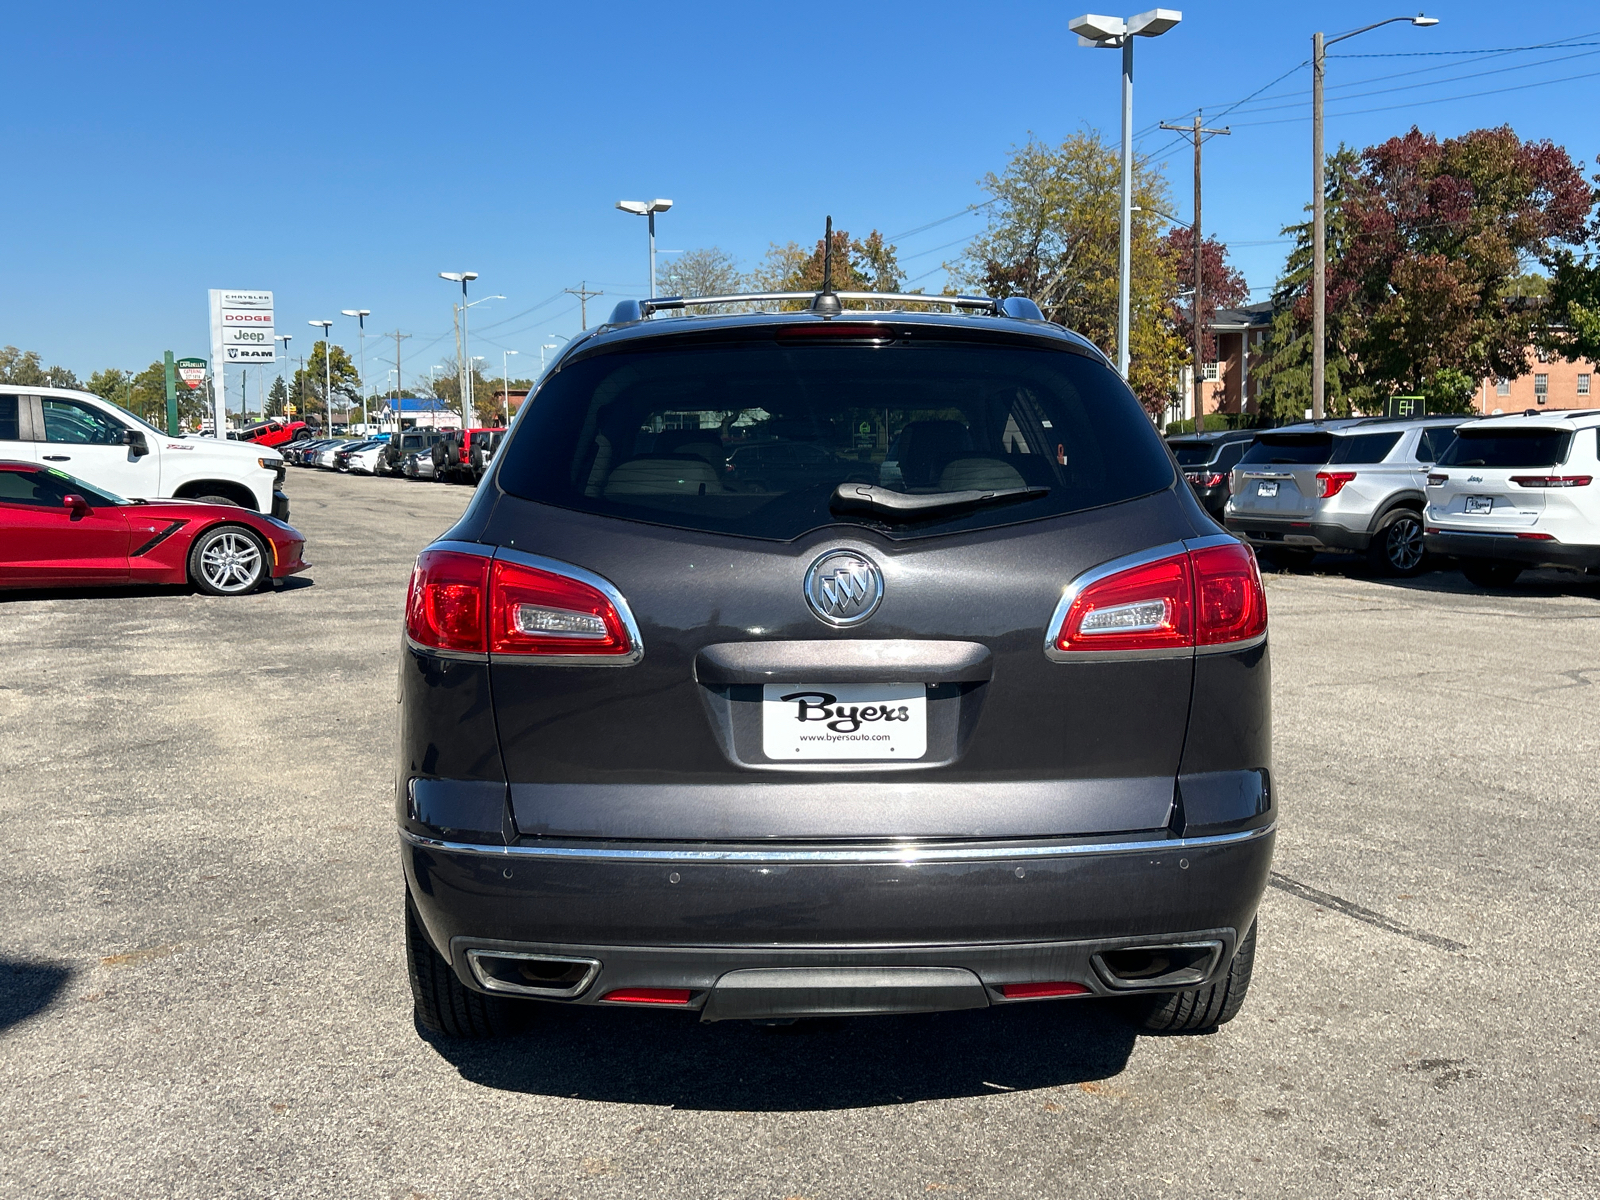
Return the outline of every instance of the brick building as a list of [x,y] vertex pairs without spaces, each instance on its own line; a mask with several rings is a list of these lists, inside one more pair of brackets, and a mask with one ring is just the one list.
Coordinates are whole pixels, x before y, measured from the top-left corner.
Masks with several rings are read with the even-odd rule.
[[1600,407],[1600,381],[1595,363],[1587,360],[1569,362],[1557,356],[1545,357],[1529,348],[1529,370],[1515,379],[1487,378],[1480,384],[1474,399],[1475,410],[1482,414],[1517,413],[1532,409],[1579,409]]

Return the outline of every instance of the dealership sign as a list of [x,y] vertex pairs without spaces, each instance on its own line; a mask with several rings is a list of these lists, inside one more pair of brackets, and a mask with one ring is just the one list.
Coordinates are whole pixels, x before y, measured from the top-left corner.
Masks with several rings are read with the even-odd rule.
[[273,293],[265,291],[245,291],[212,289],[210,293],[213,354],[218,363],[235,363],[243,365],[275,362]]

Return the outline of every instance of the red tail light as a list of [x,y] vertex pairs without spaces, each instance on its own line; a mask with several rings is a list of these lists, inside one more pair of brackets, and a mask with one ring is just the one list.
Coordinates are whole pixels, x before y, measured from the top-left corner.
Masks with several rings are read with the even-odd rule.
[[1444,485],[1449,479],[1449,475],[1444,473],[1429,473],[1426,482],[1428,487],[1436,487]]
[[1193,590],[1189,555],[1183,553],[1125,570],[1089,585],[1070,605],[1054,642],[1060,651],[1117,651],[1188,647],[1194,645],[1191,616]]
[[406,610],[406,630],[413,642],[438,650],[530,656],[592,656],[603,658],[630,655],[636,648],[616,604],[597,586],[563,574],[458,551],[436,549],[423,552],[413,572]]
[[1052,642],[1056,652],[1139,651],[1221,645],[1256,638],[1267,631],[1267,605],[1255,558],[1249,548],[1237,542],[1227,542],[1134,566],[1088,584],[1072,601]]
[[1318,482],[1318,498],[1327,498],[1337,495],[1345,486],[1356,478],[1356,472],[1318,472],[1316,478]]
[[406,612],[406,630],[411,639],[424,646],[436,649],[480,653],[486,651],[485,602],[490,561],[485,557],[446,550],[426,550],[418,559],[412,576]]
[[1254,638],[1265,632],[1267,627],[1266,601],[1254,553],[1242,544],[1232,543],[1191,551],[1196,593],[1196,645],[1215,645]]
[[615,605],[602,591],[576,579],[503,560],[493,563],[491,595],[490,650],[496,654],[617,656],[628,654],[632,648],[627,630]]
[[1512,476],[1511,481],[1519,486],[1533,488],[1556,488],[1588,486],[1592,481],[1592,477],[1587,475],[1576,475],[1572,476]]
[[1195,472],[1186,472],[1185,477],[1192,484],[1203,487],[1217,487],[1222,483],[1225,477],[1222,473],[1197,471]]
[[688,1005],[691,995],[690,989],[668,988],[631,988],[615,990],[602,997],[603,1002],[678,1006]]
[[1027,999],[1090,994],[1090,989],[1081,983],[1071,982],[1031,982],[1002,985],[1000,989],[1002,995],[1008,999]]
[[1520,532],[1515,535],[1519,540],[1542,541],[1555,541],[1554,536],[1546,533],[1526,532]]

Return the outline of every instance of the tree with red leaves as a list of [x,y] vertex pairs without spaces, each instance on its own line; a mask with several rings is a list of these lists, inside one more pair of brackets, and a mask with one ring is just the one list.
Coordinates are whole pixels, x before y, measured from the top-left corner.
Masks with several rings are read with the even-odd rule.
[[[1546,140],[1524,142],[1508,127],[1476,130],[1442,141],[1413,127],[1407,134],[1366,149],[1358,158],[1330,156],[1330,195],[1337,188],[1339,235],[1328,262],[1329,376],[1339,382],[1337,398],[1331,385],[1329,411],[1377,411],[1394,394],[1424,394],[1432,411],[1467,411],[1477,380],[1489,375],[1516,376],[1528,371],[1527,349],[1538,327],[1539,309],[1516,293],[1515,284],[1526,266],[1582,239],[1594,197],[1565,150]],[[1274,406],[1288,415],[1303,406],[1285,362],[1296,357],[1288,345],[1271,346],[1265,367]],[[1293,315],[1274,329],[1274,342],[1300,341],[1311,324],[1308,270],[1303,281],[1278,293]],[[1309,227],[1300,226],[1301,251],[1309,244]]]
[[[1218,308],[1235,308],[1247,303],[1249,293],[1244,276],[1228,264],[1226,244],[1212,237],[1202,239],[1202,329],[1209,329],[1214,322]],[[1174,226],[1163,239],[1158,252],[1170,261],[1180,286],[1191,289],[1194,276],[1193,231],[1190,227]],[[1192,295],[1189,304],[1175,298],[1170,307],[1170,319],[1177,334],[1187,347],[1194,346]],[[1205,362],[1215,362],[1217,352],[1215,335],[1205,334],[1203,354]],[[1191,349],[1185,361],[1193,357]]]
[[[1600,211],[1596,211],[1589,225],[1585,241],[1581,248],[1558,247],[1542,261],[1549,272],[1547,301],[1542,313],[1541,347],[1571,360],[1584,359],[1592,361],[1600,359]],[[1600,207],[1600,186],[1591,192],[1591,201]],[[1592,182],[1600,185],[1600,174]]]

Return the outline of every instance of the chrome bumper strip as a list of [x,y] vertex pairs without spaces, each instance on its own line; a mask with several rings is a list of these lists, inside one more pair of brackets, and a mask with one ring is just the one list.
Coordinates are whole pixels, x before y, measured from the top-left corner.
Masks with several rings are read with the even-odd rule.
[[1275,833],[1275,822],[1257,829],[1205,837],[1135,841],[1009,845],[909,845],[855,848],[836,847],[809,849],[697,849],[546,846],[541,845],[501,846],[448,841],[399,830],[402,841],[415,847],[495,858],[529,858],[553,861],[598,862],[745,864],[847,864],[851,865],[947,863],[1030,860],[1100,855],[1161,854],[1208,849],[1246,843]]

